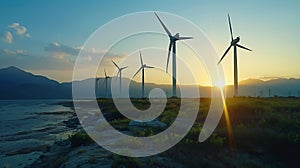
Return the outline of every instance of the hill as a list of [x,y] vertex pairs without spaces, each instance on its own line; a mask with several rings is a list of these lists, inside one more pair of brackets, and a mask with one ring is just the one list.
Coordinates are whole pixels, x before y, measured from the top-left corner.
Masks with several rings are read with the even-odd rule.
[[7,67],[9,68],[0,69],[0,99],[52,99],[71,98],[70,86],[62,85],[56,81],[47,78],[43,76],[33,74],[22,70],[15,67]]
[[[43,76],[30,73],[15,67],[10,67],[6,68],[0,69],[0,99],[72,99],[72,82],[61,83]],[[266,81],[255,79],[248,79],[240,82],[239,92],[240,96],[266,97],[283,96],[281,97],[295,96],[300,97],[300,79],[289,78],[289,79],[281,78]],[[141,83],[126,78],[122,79],[124,85],[128,85],[130,89],[129,92],[130,97],[141,97]],[[86,94],[87,87],[94,87],[94,79],[90,78],[79,81],[74,81],[73,84],[77,85],[82,91],[82,98],[91,98],[87,92]],[[150,83],[145,83],[145,94],[148,95],[151,90],[155,88],[161,88],[166,93],[168,97],[171,96],[171,86],[167,85]],[[105,81],[101,77],[98,82],[97,93],[97,97],[106,97]],[[118,79],[113,78],[108,80],[108,97],[111,97],[111,89],[118,89]],[[210,87],[198,86],[200,91],[201,97],[210,97]],[[190,95],[194,95],[193,86],[189,85],[180,86]],[[231,97],[233,92],[233,86],[226,86],[226,90],[227,96]],[[128,89],[123,88],[123,92]],[[178,90],[178,95],[180,94],[180,90]]]

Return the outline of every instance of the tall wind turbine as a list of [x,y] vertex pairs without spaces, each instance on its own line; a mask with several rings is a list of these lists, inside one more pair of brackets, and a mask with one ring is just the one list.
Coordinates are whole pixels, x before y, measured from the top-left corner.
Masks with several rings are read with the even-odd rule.
[[234,96],[238,96],[238,75],[237,58],[237,47],[250,51],[252,51],[252,50],[247,48],[243,46],[238,44],[239,40],[240,42],[240,38],[238,35],[238,37],[234,39],[233,36],[232,28],[231,23],[230,17],[228,13],[228,19],[230,31],[231,37],[231,41],[230,45],[225,52],[218,63],[219,64],[223,59],[229,51],[233,45],[234,49]]
[[168,35],[170,40],[168,51],[167,63],[166,68],[166,72],[168,71],[168,67],[170,55],[171,49],[173,49],[172,53],[173,53],[172,61],[173,59],[172,66],[173,66],[172,69],[173,74],[172,87],[173,97],[176,97],[176,41],[180,40],[191,39],[194,37],[180,37],[179,33],[176,33],[176,34],[172,36],[172,34],[170,32],[164,24],[157,14],[156,12],[155,14],[156,16],[162,26]]
[[142,98],[144,98],[144,69],[147,68],[155,68],[151,66],[149,66],[143,63],[143,59],[142,58],[141,53],[140,51],[140,56],[141,66],[138,70],[134,75],[133,78],[142,70]]
[[108,91],[107,82],[109,78],[110,78],[112,77],[108,76],[105,70],[104,68],[105,79],[104,77],[106,89],[106,98],[108,98]]
[[119,76],[120,80],[119,81],[119,91],[121,93],[119,93],[121,97],[122,89],[122,70],[126,69],[127,68],[129,67],[127,66],[123,67],[119,67],[113,60],[111,60],[115,66],[116,66],[118,70],[117,77]]

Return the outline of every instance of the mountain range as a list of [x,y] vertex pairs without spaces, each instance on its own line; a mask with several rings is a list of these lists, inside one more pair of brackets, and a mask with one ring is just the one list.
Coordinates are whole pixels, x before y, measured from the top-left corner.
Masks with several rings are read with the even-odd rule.
[[[36,75],[12,66],[11,67],[0,69],[0,99],[68,99],[72,99],[72,82],[60,83],[56,81],[40,75]],[[291,96],[300,97],[300,79],[296,79],[292,78],[288,79],[284,78],[279,78],[266,81],[255,79],[248,79],[240,82],[239,93],[241,96],[264,97],[270,97],[279,96],[286,97]],[[135,81],[133,81],[127,78],[123,78],[123,84],[128,84],[130,88],[129,93],[131,97],[141,97],[141,84]],[[145,92],[147,95],[152,88],[161,88],[167,95],[171,94],[171,85],[166,85],[150,83],[145,83]],[[97,90],[97,97],[105,97],[106,95],[105,83],[104,78],[100,78],[99,82],[99,86]],[[92,78],[74,82],[78,86],[83,89],[83,96],[85,95],[84,90],[86,86],[92,86],[94,81]],[[211,87],[205,86],[198,86],[200,91],[201,97],[209,97]],[[233,87],[232,85],[226,86],[226,96],[232,97]],[[188,92],[193,92],[192,86],[186,85],[182,87]],[[113,79],[108,79],[108,86],[110,86]],[[89,98],[87,93],[85,98]],[[109,91],[108,96],[112,95]]]

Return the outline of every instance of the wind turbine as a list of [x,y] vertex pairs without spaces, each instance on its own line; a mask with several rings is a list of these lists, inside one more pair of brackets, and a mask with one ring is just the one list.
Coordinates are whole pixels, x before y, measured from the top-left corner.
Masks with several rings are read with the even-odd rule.
[[117,77],[119,76],[120,80],[118,81],[120,82],[119,85],[119,91],[121,93],[119,93],[121,97],[122,90],[122,86],[121,88],[122,84],[122,70],[126,69],[127,68],[129,67],[127,66],[123,67],[119,67],[113,60],[111,60],[115,66],[116,66],[118,70]]
[[105,70],[104,68],[105,79],[104,77],[106,89],[106,98],[108,98],[108,91],[107,82],[109,78],[110,78],[112,77],[108,76]]
[[229,14],[228,15],[228,19],[230,31],[231,37],[231,41],[230,45],[225,52],[218,63],[219,64],[223,59],[229,51],[233,45],[234,49],[234,96],[238,96],[238,75],[237,58],[237,47],[250,51],[252,51],[252,50],[247,48],[243,46],[238,44],[239,40],[240,42],[240,38],[238,35],[238,37],[234,39],[233,36],[231,22]]
[[155,68],[151,66],[149,66],[143,63],[143,58],[142,60],[141,51],[140,53],[139,51],[140,55],[141,66],[138,70],[134,75],[133,78],[142,70],[142,98],[144,98],[144,69],[147,68]]
[[99,86],[99,80],[101,79],[96,77],[96,98],[98,93],[98,96],[100,91]]
[[180,37],[179,33],[176,33],[176,34],[172,36],[172,34],[170,32],[159,17],[156,12],[154,12],[157,18],[164,29],[168,35],[170,40],[168,51],[167,63],[166,68],[166,72],[168,71],[168,67],[170,55],[171,50],[173,47],[173,52],[172,50],[173,55],[172,60],[173,60],[172,65],[173,66],[172,69],[173,74],[172,87],[173,97],[176,97],[176,41],[181,40],[191,39],[194,37]]

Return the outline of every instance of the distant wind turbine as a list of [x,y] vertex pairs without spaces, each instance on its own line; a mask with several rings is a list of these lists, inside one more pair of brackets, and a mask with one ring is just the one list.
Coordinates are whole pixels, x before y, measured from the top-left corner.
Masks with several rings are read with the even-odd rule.
[[108,91],[107,82],[109,78],[110,78],[112,77],[108,76],[105,70],[104,68],[105,79],[104,77],[106,89],[106,98],[108,98]]
[[115,66],[116,66],[118,70],[117,77],[119,76],[120,80],[118,81],[120,82],[119,85],[119,93],[121,97],[122,89],[122,70],[126,69],[127,67],[128,69],[128,66],[122,67],[121,68],[112,60],[111,60]]
[[172,61],[173,59],[172,66],[173,78],[172,85],[173,97],[176,97],[176,41],[179,40],[191,39],[194,37],[180,37],[178,32],[173,36],[164,24],[157,14],[156,12],[155,14],[156,16],[162,26],[168,35],[170,40],[168,51],[167,63],[166,68],[166,72],[168,71],[168,67],[170,55],[171,49],[173,48],[172,54],[173,52],[173,56]]
[[[98,94],[99,95],[100,90],[99,85],[99,80],[101,79],[96,77],[96,98]],[[98,96],[98,98],[99,98],[99,97]]]
[[144,69],[147,68],[155,68],[151,66],[149,66],[143,63],[143,59],[142,58],[141,53],[140,51],[140,56],[141,66],[138,70],[134,75],[133,78],[142,70],[142,98],[144,98]]
[[232,29],[231,22],[229,14],[228,15],[228,19],[230,31],[231,37],[231,41],[230,45],[225,52],[218,63],[219,64],[223,59],[229,51],[233,45],[234,49],[234,96],[238,96],[238,75],[237,58],[237,47],[239,47],[246,50],[251,51],[253,51],[241,45],[237,44],[240,40],[240,39],[239,35],[237,38],[233,39],[233,34]]

